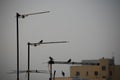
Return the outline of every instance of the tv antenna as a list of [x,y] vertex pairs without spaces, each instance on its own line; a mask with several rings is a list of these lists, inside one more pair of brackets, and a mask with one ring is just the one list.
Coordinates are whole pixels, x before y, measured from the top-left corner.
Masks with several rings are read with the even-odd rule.
[[[42,44],[50,44],[63,43],[68,43],[68,41],[61,41],[49,42],[45,42],[42,40],[40,40],[40,41],[36,43],[32,43],[28,42],[27,46],[28,44],[28,80],[30,80],[30,46],[35,46],[35,47]],[[52,60],[52,59],[51,58],[51,60]]]

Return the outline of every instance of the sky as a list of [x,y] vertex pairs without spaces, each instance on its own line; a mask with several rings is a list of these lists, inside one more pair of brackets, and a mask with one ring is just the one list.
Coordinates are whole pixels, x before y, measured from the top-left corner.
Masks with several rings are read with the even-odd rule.
[[[74,61],[77,62],[81,62],[81,60],[86,60],[99,59],[103,57],[108,58],[112,58],[113,55],[115,58],[115,64],[118,65],[120,64],[120,29],[120,1],[118,0],[0,0],[0,79],[3,80],[16,80],[16,74],[9,74],[7,73],[13,70],[16,70],[17,51],[16,36],[16,12],[20,13],[21,14],[33,13],[37,12],[50,11],[50,13],[29,16],[23,19],[19,19],[19,28],[20,50],[20,70],[26,70],[27,68],[27,43],[30,42],[39,42],[41,39],[44,42],[64,41],[68,41],[70,43],[60,44],[46,44],[38,46],[37,47],[31,46],[30,50],[31,56],[31,69],[48,70],[48,66],[47,62],[49,61],[49,56],[51,56],[57,61],[66,61],[71,58],[73,62]],[[53,65],[53,70],[57,70],[56,76],[61,77],[61,71],[63,70],[66,74],[66,76],[69,76],[69,67],[72,65]],[[33,73],[35,74],[31,74],[31,80],[46,80],[49,78],[49,74],[37,74]],[[20,80],[27,80],[26,74],[20,74]]]

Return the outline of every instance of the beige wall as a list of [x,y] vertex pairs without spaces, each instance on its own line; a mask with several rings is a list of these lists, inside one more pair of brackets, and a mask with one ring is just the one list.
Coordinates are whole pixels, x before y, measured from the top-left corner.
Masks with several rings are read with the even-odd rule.
[[[99,60],[100,66],[99,64],[100,70],[100,78],[101,80],[105,80],[109,78],[109,59],[105,59],[103,58]],[[105,70],[102,70],[103,65],[105,68]],[[106,78],[103,78],[104,77]]]
[[[76,72],[80,72],[80,76],[77,77],[84,78],[91,80],[105,80],[109,79],[114,80],[120,80],[120,65],[116,65],[112,66],[109,65],[109,59],[105,59],[103,58],[99,60],[100,65],[88,65],[84,66],[86,65],[76,66],[71,66],[70,69],[70,77],[75,77]],[[95,77],[95,71],[99,72],[98,73],[97,77],[96,75]],[[105,68],[105,70],[102,69],[103,65]],[[88,76],[87,74],[88,71]]]
[[[108,80],[106,79],[113,80],[120,80],[120,65],[111,65],[113,66],[109,65],[109,60],[111,59],[105,59],[103,58],[99,60],[100,65],[87,65],[75,66],[71,66],[70,69],[70,77],[59,77],[54,79],[57,80],[72,80],[73,77],[77,77],[81,79],[83,79],[83,78],[87,80]],[[78,76],[76,76],[76,72],[79,72],[81,74]],[[98,72],[98,75],[95,75],[95,71]],[[102,69],[103,65],[105,68],[105,70]]]
[[110,69],[112,72],[112,77],[110,77],[114,80],[120,80],[120,65],[118,65],[110,67]]
[[[70,73],[70,77],[75,77],[76,72],[80,72],[80,76],[78,77],[82,78],[91,79],[95,79],[99,78],[99,74],[100,70],[98,66],[71,66],[70,69],[71,70]],[[96,70],[98,73],[98,75],[96,77],[94,73],[95,73]],[[87,72],[88,72],[88,73],[87,74]]]
[[55,80],[72,80],[72,78],[68,77],[56,77]]

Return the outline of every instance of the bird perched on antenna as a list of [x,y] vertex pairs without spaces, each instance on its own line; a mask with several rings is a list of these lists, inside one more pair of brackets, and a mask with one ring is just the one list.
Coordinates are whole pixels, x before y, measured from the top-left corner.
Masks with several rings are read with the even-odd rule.
[[22,18],[25,18],[25,15],[21,15]]
[[36,47],[37,45],[35,42],[34,46]]
[[49,57],[50,61],[48,61],[48,64],[54,64],[54,60],[51,56]]
[[65,77],[65,74],[62,70],[61,72],[63,77]]
[[34,44],[35,48],[38,44],[39,45],[43,43],[43,40],[39,41],[41,42],[35,43]]
[[43,43],[43,41],[42,39],[39,43],[41,43],[39,44]]
[[50,61],[53,61],[54,60],[51,56],[49,57]]
[[66,62],[70,63],[71,61],[71,59],[70,59]]

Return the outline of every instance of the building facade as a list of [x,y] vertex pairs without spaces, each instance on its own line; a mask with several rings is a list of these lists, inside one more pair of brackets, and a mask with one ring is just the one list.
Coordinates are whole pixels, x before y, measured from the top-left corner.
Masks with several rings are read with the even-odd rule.
[[120,80],[120,65],[115,65],[114,61],[114,57],[109,59],[110,58],[104,58],[103,56],[103,58],[96,60],[82,60],[81,64],[82,63],[80,66],[71,66],[70,69],[70,77],[58,77],[52,80]]
[[82,65],[80,66],[71,66],[70,69],[70,77],[74,77],[72,78],[76,77],[80,80],[120,80],[120,65],[115,65],[114,62],[114,57],[110,59],[103,58],[96,60],[84,60],[82,61]]

